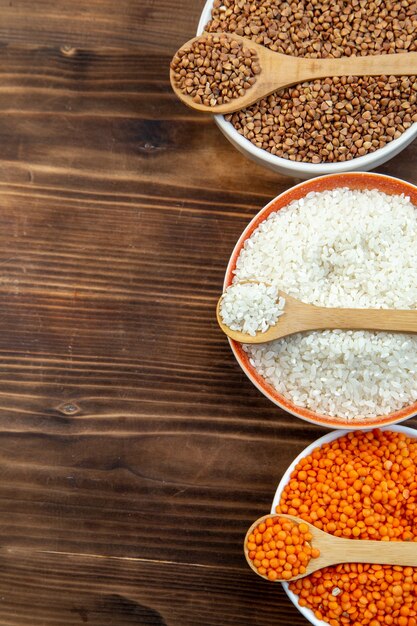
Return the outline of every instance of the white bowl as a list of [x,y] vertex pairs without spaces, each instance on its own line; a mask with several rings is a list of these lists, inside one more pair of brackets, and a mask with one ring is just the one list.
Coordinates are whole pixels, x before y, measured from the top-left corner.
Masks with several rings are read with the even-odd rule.
[[[278,485],[271,507],[271,513],[275,514],[275,508],[278,504],[285,486],[289,481],[292,472],[301,459],[309,455],[314,449],[343,436],[352,431],[346,430],[335,430],[316,440],[308,446],[295,458],[282,477]],[[284,589],[292,603],[313,626],[329,626],[328,622],[318,619],[310,609],[305,607],[298,606],[298,596],[289,590],[289,583],[282,583]],[[403,433],[410,437],[417,438],[417,431],[408,427],[394,425],[379,429]],[[371,428],[366,431],[373,430]]]
[[[397,138],[374,152],[344,162],[315,164],[311,163],[295,162],[273,155],[265,150],[257,147],[247,139],[240,135],[230,122],[226,121],[222,115],[215,115],[214,120],[226,138],[243,154],[260,165],[282,174],[302,179],[306,179],[320,175],[356,171],[368,171],[377,167],[397,155],[417,137],[417,123],[415,123]],[[197,35],[201,35],[210,19],[213,4],[213,0],[207,0],[202,12],[197,29]]]

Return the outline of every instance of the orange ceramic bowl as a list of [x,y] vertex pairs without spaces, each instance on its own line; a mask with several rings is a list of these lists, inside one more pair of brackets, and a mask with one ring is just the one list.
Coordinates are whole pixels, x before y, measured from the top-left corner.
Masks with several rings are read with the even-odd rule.
[[[233,251],[227,267],[224,283],[224,290],[232,283],[233,275],[237,259],[246,239],[250,237],[256,228],[273,212],[280,210],[291,202],[306,196],[310,192],[320,192],[340,187],[355,189],[376,189],[387,194],[398,195],[402,193],[410,197],[413,204],[417,207],[417,187],[404,181],[386,175],[371,173],[354,172],[354,173],[331,174],[303,182],[282,193],[265,206],[252,220],[241,235]],[[296,405],[282,395],[260,375],[250,363],[247,355],[239,343],[229,339],[232,350],[239,364],[252,383],[268,398],[274,403],[288,412],[304,420],[329,428],[343,428],[353,430],[384,426],[401,422],[417,414],[417,402],[393,413],[372,418],[366,418],[356,421],[326,416]]]

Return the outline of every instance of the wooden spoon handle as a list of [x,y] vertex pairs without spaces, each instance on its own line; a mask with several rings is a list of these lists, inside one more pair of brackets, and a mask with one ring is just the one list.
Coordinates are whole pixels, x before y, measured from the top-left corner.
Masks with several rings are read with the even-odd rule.
[[412,332],[417,332],[417,310],[354,309],[344,309],[317,307],[314,312],[310,311],[312,324],[311,329],[319,330],[324,329],[374,330],[381,331]]
[[387,76],[392,75],[413,75],[417,74],[417,52],[412,52],[408,53],[402,53],[382,55],[359,56],[345,57],[334,59],[309,59],[303,58],[300,67],[301,73],[306,75],[304,80],[318,78],[322,78],[334,76],[376,76],[383,75]]
[[340,563],[370,563],[377,564],[409,566],[413,567],[417,567],[417,543],[408,541],[392,542],[365,540],[340,539],[333,544],[333,554],[329,554],[329,559],[333,564]]

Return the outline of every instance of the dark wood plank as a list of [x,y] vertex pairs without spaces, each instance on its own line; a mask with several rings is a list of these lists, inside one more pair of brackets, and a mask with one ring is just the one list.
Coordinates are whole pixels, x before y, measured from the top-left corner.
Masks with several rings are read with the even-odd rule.
[[244,565],[237,567],[217,567],[149,561],[142,559],[124,559],[15,550],[1,550],[3,575],[0,579],[0,597],[3,625],[18,626],[29,623],[34,626],[78,626],[85,624],[96,626],[168,626],[172,624],[213,626],[243,624],[264,624],[268,626],[291,623],[295,626],[303,626],[306,622],[287,599],[280,585],[266,585],[260,580],[253,580],[251,571]]
[[[211,565],[237,565],[242,561],[242,539],[251,522],[269,509],[281,471],[312,438],[310,432],[301,432],[298,444],[289,436],[288,425],[281,427],[288,437],[280,433],[280,426],[254,421],[258,426],[256,436],[245,422],[234,427],[227,419],[151,417],[120,410],[108,421],[128,424],[127,432],[106,431],[105,426],[94,428],[94,424],[106,421],[95,415],[79,416],[79,422],[88,421],[87,431],[98,430],[98,434],[60,435],[45,435],[33,432],[10,432],[1,434],[0,471],[0,521],[2,545],[50,550],[157,559]],[[77,430],[67,419],[67,430]],[[59,422],[54,415],[42,419]],[[137,424],[133,433],[129,421]],[[169,454],[171,448],[177,452]]]
[[200,14],[204,5],[204,0],[196,2],[189,0],[174,3],[164,0],[157,2],[150,0],[120,0],[116,3],[109,0],[73,0],[67,3],[60,0],[1,0],[0,41],[4,43],[35,43],[45,45],[57,44],[64,47],[117,45],[122,47],[131,46],[140,46],[147,49],[171,49],[173,54],[176,49],[195,34]]

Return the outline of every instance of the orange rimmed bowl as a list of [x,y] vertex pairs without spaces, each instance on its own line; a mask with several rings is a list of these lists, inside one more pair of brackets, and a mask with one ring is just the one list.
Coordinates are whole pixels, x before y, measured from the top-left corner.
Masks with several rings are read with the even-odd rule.
[[[270,202],[255,216],[242,233],[232,253],[226,271],[223,289],[225,290],[232,283],[233,275],[237,259],[245,242],[255,230],[270,214],[283,208],[293,201],[304,197],[311,192],[320,192],[341,187],[353,189],[376,189],[387,194],[394,195],[404,194],[410,197],[413,204],[417,207],[417,187],[404,181],[385,175],[372,173],[352,172],[354,173],[332,174],[308,180],[301,183],[282,193]],[[342,428],[351,430],[366,429],[398,423],[407,419],[417,414],[417,402],[392,413],[372,418],[365,418],[355,421],[344,418],[336,418],[320,414],[308,409],[296,405],[286,398],[264,379],[250,363],[249,358],[239,343],[229,339],[232,350],[239,364],[252,383],[271,401],[291,414],[312,423],[331,428]]]

